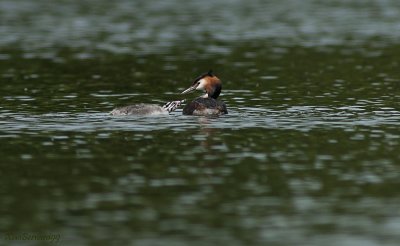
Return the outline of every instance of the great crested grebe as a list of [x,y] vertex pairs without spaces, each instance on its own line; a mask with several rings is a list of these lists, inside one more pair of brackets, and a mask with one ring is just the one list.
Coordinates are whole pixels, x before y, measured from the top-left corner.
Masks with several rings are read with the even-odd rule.
[[182,104],[185,100],[180,100],[182,101],[174,101],[166,103],[165,105],[161,107],[161,106],[153,104],[138,104],[116,108],[109,113],[114,116],[123,115],[154,115],[167,114],[173,111]]
[[228,114],[227,109],[225,103],[215,99],[217,99],[221,92],[222,86],[221,80],[211,72],[213,71],[211,69],[210,71],[201,75],[195,79],[190,87],[182,92],[181,94],[186,94],[192,92],[196,90],[202,90],[206,92],[206,94],[193,100],[193,101],[185,105],[183,109],[183,115],[217,115]]

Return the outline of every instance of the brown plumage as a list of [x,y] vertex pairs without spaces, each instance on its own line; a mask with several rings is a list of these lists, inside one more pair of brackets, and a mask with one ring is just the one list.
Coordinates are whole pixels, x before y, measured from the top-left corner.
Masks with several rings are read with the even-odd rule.
[[220,94],[222,89],[222,83],[220,79],[212,73],[211,69],[209,72],[201,75],[194,80],[191,87],[190,87],[181,93],[184,94],[191,92],[195,90],[203,90],[207,93],[201,97],[199,97],[194,100],[186,105],[183,110],[183,114],[188,115],[215,115],[228,114],[226,106],[222,101],[216,100]]

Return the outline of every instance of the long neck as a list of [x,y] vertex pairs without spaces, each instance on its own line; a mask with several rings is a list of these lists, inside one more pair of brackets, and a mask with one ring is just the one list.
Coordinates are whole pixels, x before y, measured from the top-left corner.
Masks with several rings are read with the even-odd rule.
[[222,87],[220,81],[218,80],[213,83],[209,83],[205,88],[205,89],[207,93],[209,98],[210,97],[216,99],[217,99],[221,92]]
[[211,89],[211,90],[207,92],[209,97],[216,99],[217,99],[221,92],[222,87],[221,85],[217,85],[212,88],[214,89]]

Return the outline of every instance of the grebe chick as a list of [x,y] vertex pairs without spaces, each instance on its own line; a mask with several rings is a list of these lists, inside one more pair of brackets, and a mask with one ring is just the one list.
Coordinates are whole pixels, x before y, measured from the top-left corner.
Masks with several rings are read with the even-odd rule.
[[127,115],[155,115],[168,114],[173,111],[177,109],[184,101],[184,100],[181,101],[172,101],[167,103],[163,106],[162,107],[158,105],[152,104],[142,104],[144,103],[120,107],[116,108],[109,113],[114,116]]
[[213,71],[211,69],[208,73],[203,74],[198,77],[193,81],[192,86],[182,92],[181,94],[186,94],[192,92],[196,90],[203,90],[207,93],[202,96],[197,98],[191,102],[185,105],[183,112],[184,115],[217,115],[228,114],[227,109],[225,103],[215,99],[217,99],[221,92],[222,86],[221,80],[211,72]]

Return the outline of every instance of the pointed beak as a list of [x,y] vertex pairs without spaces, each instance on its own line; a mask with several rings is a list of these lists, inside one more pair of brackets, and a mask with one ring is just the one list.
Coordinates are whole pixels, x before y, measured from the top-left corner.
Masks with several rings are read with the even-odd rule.
[[181,94],[187,94],[191,92],[195,91],[198,85],[196,84],[194,85],[193,85],[187,89],[182,92]]

